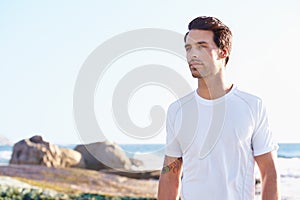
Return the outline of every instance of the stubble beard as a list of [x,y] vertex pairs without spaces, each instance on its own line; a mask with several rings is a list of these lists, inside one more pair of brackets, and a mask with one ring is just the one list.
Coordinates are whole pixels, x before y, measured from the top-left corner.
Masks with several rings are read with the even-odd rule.
[[193,78],[202,79],[203,77],[200,72],[196,69],[191,69],[191,73],[193,77]]
[[193,78],[202,79],[203,77],[199,74],[194,74],[192,73]]

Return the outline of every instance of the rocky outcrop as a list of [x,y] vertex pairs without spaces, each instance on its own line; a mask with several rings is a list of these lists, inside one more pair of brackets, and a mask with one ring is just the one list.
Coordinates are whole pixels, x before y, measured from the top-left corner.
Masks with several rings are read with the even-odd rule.
[[25,139],[20,141],[14,145],[13,150],[12,156],[10,160],[10,164],[22,164],[39,165],[43,165],[49,167],[80,167],[84,168],[85,166],[80,153],[70,149],[61,149],[56,145],[50,143],[43,140],[42,136],[34,136],[29,139]]
[[56,145],[43,140],[42,136],[34,136],[30,138],[22,140],[15,144],[13,148],[13,152],[10,160],[10,164],[27,165],[43,165],[43,166],[59,168],[64,167],[72,167],[96,170],[103,170],[111,174],[116,174],[133,178],[144,179],[158,178],[159,172],[143,171],[138,171],[134,170],[143,165],[142,161],[133,158],[129,158],[121,148],[117,144],[107,141],[103,142],[99,142],[83,145],[77,145],[74,150],[66,148],[60,148]]
[[103,142],[100,142],[83,145],[79,145],[75,147],[75,150],[80,152],[81,153],[86,165],[86,168],[95,170],[106,169],[131,170],[132,163],[131,160],[127,157],[125,153],[117,144],[107,141]]

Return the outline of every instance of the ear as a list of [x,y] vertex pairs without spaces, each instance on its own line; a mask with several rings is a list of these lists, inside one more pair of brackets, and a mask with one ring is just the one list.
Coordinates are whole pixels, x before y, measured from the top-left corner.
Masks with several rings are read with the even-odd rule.
[[228,57],[228,50],[226,49],[221,50],[221,48],[219,54],[220,58],[224,58]]

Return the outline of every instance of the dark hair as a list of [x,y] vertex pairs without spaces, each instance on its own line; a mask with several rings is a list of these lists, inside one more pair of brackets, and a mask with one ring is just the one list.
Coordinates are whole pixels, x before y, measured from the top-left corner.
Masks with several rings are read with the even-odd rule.
[[[225,66],[228,63],[229,57],[231,51],[232,43],[232,34],[229,28],[218,19],[214,17],[201,16],[194,19],[189,23],[188,27],[189,31],[193,29],[204,30],[209,30],[213,32],[213,39],[218,48],[222,50],[227,49],[228,53],[228,57],[227,55],[225,62]],[[187,32],[184,37],[184,41],[186,41],[186,38],[189,32]]]

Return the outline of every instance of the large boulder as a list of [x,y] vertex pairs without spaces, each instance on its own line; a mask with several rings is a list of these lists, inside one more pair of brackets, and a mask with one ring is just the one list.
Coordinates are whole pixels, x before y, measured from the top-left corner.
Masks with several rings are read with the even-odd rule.
[[14,145],[12,155],[10,160],[10,164],[22,164],[39,165],[43,165],[49,167],[83,167],[85,166],[80,153],[70,149],[70,150],[61,149],[56,145],[50,143],[43,140],[42,136],[34,136],[29,139],[25,139],[20,141]]
[[65,148],[60,148],[61,154],[61,166],[66,167],[86,168],[85,164],[84,160],[80,152],[71,149]]
[[82,155],[84,159],[86,166],[87,169],[97,170],[106,169],[129,170],[130,170],[132,165],[130,160],[126,155],[124,151],[116,144],[108,141],[104,141],[106,142],[99,142],[83,145],[79,145],[75,147],[75,150],[80,152]]

